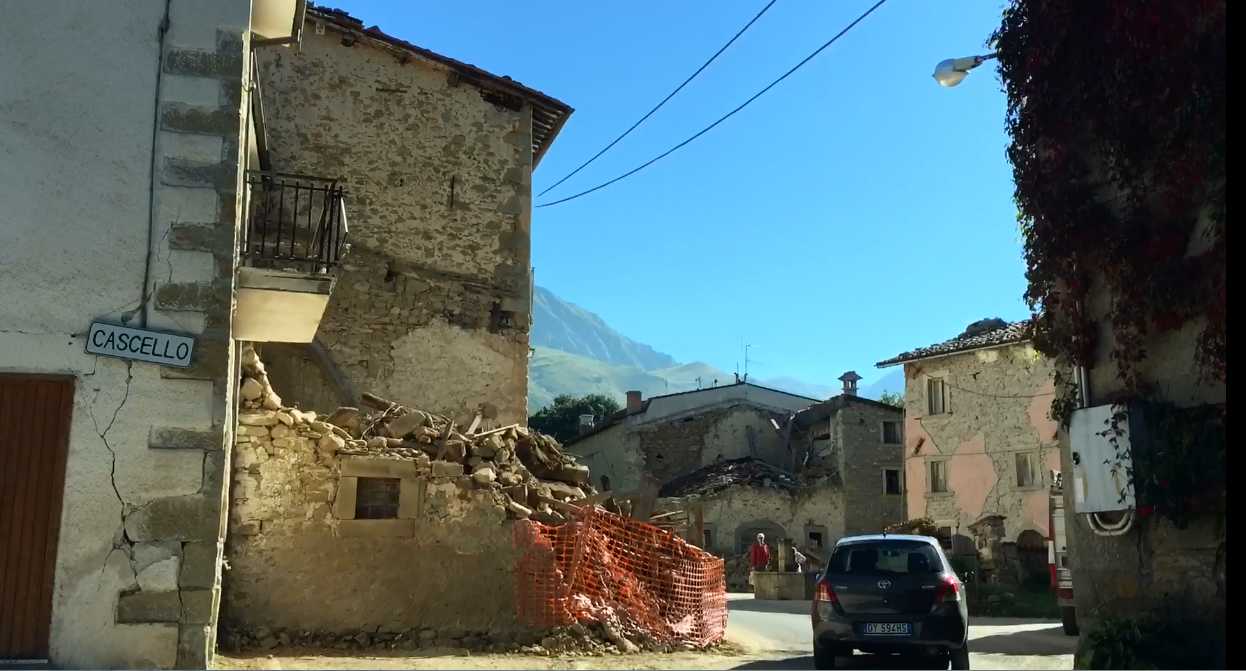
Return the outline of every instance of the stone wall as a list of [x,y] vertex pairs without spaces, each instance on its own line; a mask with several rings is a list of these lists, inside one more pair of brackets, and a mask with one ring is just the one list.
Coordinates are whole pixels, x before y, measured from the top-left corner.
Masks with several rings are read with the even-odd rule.
[[[74,376],[75,390],[56,559],[49,648],[54,667],[203,667],[210,662],[216,615],[219,542],[223,534],[221,498],[233,423],[231,311],[241,172],[239,142],[245,122],[250,2],[125,1],[114,3],[40,2],[8,5],[0,30],[7,56],[0,60],[0,143],[7,157],[0,164],[0,228],[6,232],[0,262],[0,371]],[[92,319],[196,335],[193,367],[175,369],[84,354],[84,336]],[[159,38],[168,6],[168,28],[161,51]]]
[[[450,68],[409,53],[404,56],[361,39],[346,47],[339,29],[309,13],[300,49],[264,51],[260,63],[265,113],[274,169],[341,179],[346,186],[351,249],[317,336],[351,387],[453,417],[471,417],[478,409],[501,423],[525,422],[530,299],[531,108],[526,104],[516,111],[485,100],[478,87],[461,81]],[[276,384],[289,401],[304,408],[333,409],[321,404],[341,391],[319,366],[293,352],[265,353]]]
[[838,445],[838,468],[844,489],[844,504],[847,511],[844,534],[880,533],[887,525],[903,521],[905,510],[903,494],[887,494],[885,488],[884,470],[893,469],[903,476],[903,444],[884,444],[882,425],[884,421],[903,423],[903,413],[898,409],[867,401],[848,400],[834,417],[835,439]]
[[[1166,520],[1153,518],[1136,521],[1133,531],[1118,537],[1099,536],[1091,530],[1084,516],[1074,514],[1073,488],[1065,486],[1065,507],[1070,513],[1066,530],[1073,573],[1075,600],[1083,637],[1105,615],[1134,616],[1154,608],[1169,609],[1179,617],[1207,622],[1209,627],[1224,627],[1226,606],[1225,578],[1227,563],[1226,543],[1227,529],[1225,513],[1198,515],[1186,529],[1178,529]],[[1199,379],[1192,367],[1200,325],[1196,320],[1172,332],[1149,338],[1144,344],[1148,357],[1139,368],[1141,383],[1151,390],[1154,399],[1185,407],[1226,401],[1226,385]],[[1100,322],[1094,367],[1089,370],[1092,406],[1126,398],[1110,355],[1113,339],[1106,322]],[[1093,315],[1109,314],[1109,306],[1103,292],[1092,292],[1089,312]],[[1072,473],[1068,434],[1061,432],[1060,449],[1065,472]],[[1196,233],[1191,236],[1191,255],[1199,252],[1209,239]]]
[[608,476],[612,489],[619,491],[634,491],[648,479],[661,483],[718,461],[750,456],[782,468],[791,468],[791,461],[784,443],[784,436],[771,425],[771,418],[783,426],[788,417],[779,412],[737,401],[728,401],[720,405],[699,408],[654,422],[632,425],[621,423],[567,446],[568,451],[578,456],[596,477]]
[[[939,526],[950,526],[955,534],[969,536],[968,526],[987,514],[1004,515],[1005,541],[1015,542],[1022,531],[1033,530],[1045,538],[1048,533],[1050,470],[1061,470],[1056,422],[1049,418],[1049,408],[1054,395],[1054,363],[1038,354],[1029,343],[1024,343],[905,363],[905,479],[908,518],[932,517]],[[947,413],[929,414],[927,380],[940,377],[947,385]],[[931,460],[947,460],[948,493],[930,492],[929,472]],[[1032,455],[1034,476],[1032,486],[1019,487],[1016,461],[1018,453]]]
[[[404,640],[404,647],[473,645],[473,639],[495,641],[517,631],[512,573],[515,555],[503,497],[496,490],[476,488],[459,463],[430,462],[426,454],[347,454],[338,451],[344,443],[335,430],[311,414],[287,409],[242,411],[235,452],[222,621],[225,644],[270,647],[304,639],[365,645],[373,634]],[[358,519],[356,505],[363,477],[396,480],[397,508],[393,518]]]

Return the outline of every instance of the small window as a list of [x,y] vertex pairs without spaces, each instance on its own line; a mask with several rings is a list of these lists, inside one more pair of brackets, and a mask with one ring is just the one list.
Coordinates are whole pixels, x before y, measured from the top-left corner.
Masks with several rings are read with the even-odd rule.
[[941,546],[945,549],[951,550],[952,545],[952,538],[953,540],[952,529],[950,526],[940,526],[937,530],[937,537]]
[[357,482],[355,519],[393,519],[398,517],[400,484],[400,480],[396,478],[364,478],[360,477]]
[[896,421],[882,421],[882,443],[892,445],[901,444],[901,439],[900,422]]
[[713,542],[713,529],[703,529],[703,542],[702,549],[709,550],[714,547]]
[[928,414],[932,415],[943,414],[948,411],[947,386],[944,380],[940,378],[930,378],[928,381]]
[[823,547],[824,540],[822,532],[812,531],[808,533],[808,540],[809,544],[812,548],[819,549]]
[[609,477],[605,475],[600,476],[600,480],[602,491],[611,491],[611,486]]
[[899,469],[884,469],[885,489],[885,494],[892,495],[896,495],[901,494],[900,473]]
[[935,493],[945,493],[948,491],[947,474],[947,461],[929,461],[930,477],[930,492]]
[[1015,453],[1016,477],[1016,484],[1020,487],[1031,487],[1035,485],[1034,453]]

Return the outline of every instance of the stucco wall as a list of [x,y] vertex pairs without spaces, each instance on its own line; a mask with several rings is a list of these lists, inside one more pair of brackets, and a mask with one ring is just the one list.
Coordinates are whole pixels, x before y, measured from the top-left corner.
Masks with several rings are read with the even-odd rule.
[[[411,55],[402,64],[398,54],[361,41],[347,47],[332,25],[317,36],[315,18],[309,15],[301,49],[264,52],[260,62],[265,112],[274,169],[337,178],[346,184],[351,249],[318,335],[353,387],[438,413],[469,418],[479,409],[501,423],[525,422],[530,293],[531,109],[526,104],[516,112],[484,100],[479,88],[459,81],[448,68]],[[267,352],[274,383],[290,401],[309,409],[335,395],[319,371]]]
[[[968,526],[986,514],[1004,515],[1005,541],[1015,541],[1024,530],[1033,530],[1047,537],[1050,470],[1060,470],[1057,425],[1048,414],[1054,391],[1054,362],[1037,354],[1029,344],[1019,344],[905,363],[905,463],[908,518],[930,516],[941,526],[950,526],[956,534],[969,535]],[[948,387],[948,413],[929,415],[927,382],[931,377],[944,379]],[[1015,458],[1018,452],[1033,453],[1036,464],[1034,486],[1023,488],[1017,485]],[[930,493],[929,463],[933,459],[947,459],[948,494]]]
[[[229,435],[232,349],[229,331],[239,171],[238,144],[245,106],[242,74],[245,70],[250,4],[171,2],[162,69],[158,35],[166,3],[156,0],[125,0],[117,3],[31,2],[6,5],[0,35],[6,46],[0,69],[0,227],[6,234],[0,257],[0,372],[69,374],[77,378],[56,563],[50,642],[51,663],[64,667],[205,666],[212,637],[222,490]],[[197,335],[197,352],[191,369],[175,369],[86,355],[83,336],[92,319],[140,325],[145,308],[148,327]],[[152,176],[153,128],[156,123],[155,171]]]
[[[235,454],[227,552],[230,569],[226,574],[221,617],[227,640],[242,635],[261,640],[270,632],[298,636],[356,635],[375,632],[424,634],[426,644],[435,640],[499,634],[516,631],[513,572],[515,552],[502,494],[473,488],[469,477],[434,477],[427,458],[350,456],[325,451],[326,426],[281,412],[243,412]],[[346,482],[365,472],[368,476],[397,478],[401,483],[398,519],[354,519],[354,494]]]

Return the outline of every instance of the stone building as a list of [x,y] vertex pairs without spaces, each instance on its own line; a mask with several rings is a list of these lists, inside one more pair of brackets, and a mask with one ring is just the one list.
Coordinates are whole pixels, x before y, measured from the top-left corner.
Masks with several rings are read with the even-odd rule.
[[719,461],[750,457],[790,470],[794,466],[786,448],[783,428],[791,415],[817,401],[809,398],[744,382],[734,384],[642,399],[640,392],[628,391],[626,407],[588,432],[568,442],[564,447],[589,467],[601,488],[627,492],[651,488],[654,494],[663,483]]
[[644,399],[630,392],[628,407],[603,425],[567,444],[567,449],[581,458],[603,485],[623,493],[655,491],[658,511],[685,511],[688,540],[726,557],[742,554],[757,532],[765,532],[770,543],[786,538],[798,546],[816,552],[850,533],[875,532],[903,518],[902,467],[902,409],[856,396],[855,379],[848,378],[843,393],[823,402],[746,383]]
[[348,185],[352,204],[349,256],[315,342],[297,345],[270,345],[260,348],[276,387],[296,406],[324,411],[356,403],[360,390],[450,416],[470,418],[478,411],[501,424],[525,421],[532,284],[530,257],[531,174],[572,111],[567,105],[528,87],[390,36],[340,11],[312,8],[307,12],[301,48],[262,54],[257,63],[263,86],[265,123],[274,164],[289,172],[332,175]]
[[56,667],[205,667],[212,653],[219,596],[221,544],[225,533],[224,483],[235,422],[235,337],[247,317],[238,297],[275,276],[315,303],[328,289],[324,275],[264,271],[249,280],[240,274],[239,252],[245,233],[248,155],[254,150],[250,98],[252,55],[297,41],[294,27],[301,3],[270,0],[71,2],[7,2],[0,32],[6,49],[0,68],[0,200],[6,204],[0,222],[0,428],[6,435],[0,454],[0,659],[47,660]]
[[946,545],[958,552],[973,553],[977,544],[970,527],[991,516],[1001,516],[1004,543],[1014,543],[1024,565],[1035,573],[1045,573],[1050,501],[1051,471],[1060,471],[1058,423],[1048,416],[1054,393],[1055,364],[1037,353],[1025,336],[1026,322],[1007,324],[999,320],[982,320],[951,340],[907,352],[879,363],[879,368],[903,364],[905,377],[905,471],[908,518],[928,517],[934,520]]

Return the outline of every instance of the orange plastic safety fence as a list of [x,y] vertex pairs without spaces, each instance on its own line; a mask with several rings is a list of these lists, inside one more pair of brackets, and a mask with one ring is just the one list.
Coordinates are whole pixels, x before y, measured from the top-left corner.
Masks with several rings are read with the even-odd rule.
[[660,642],[705,645],[722,640],[727,618],[724,561],[657,527],[596,508],[585,508],[577,519],[557,527],[530,521],[516,522],[513,539],[519,552],[515,574],[518,620],[536,628],[565,626],[577,621],[609,621],[625,634],[645,634]]

